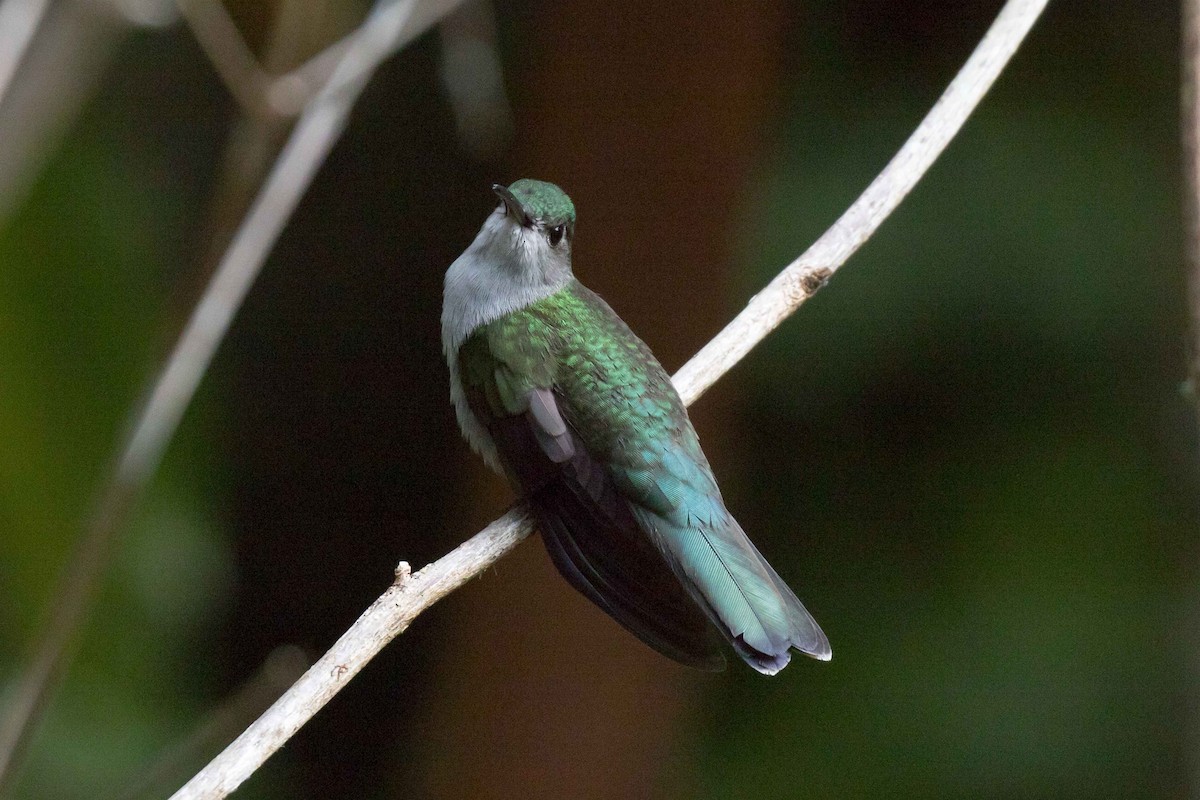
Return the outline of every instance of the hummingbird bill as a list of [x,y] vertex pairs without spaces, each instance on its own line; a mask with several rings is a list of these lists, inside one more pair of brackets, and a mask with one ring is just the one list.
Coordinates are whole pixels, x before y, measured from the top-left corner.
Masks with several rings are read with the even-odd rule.
[[654,650],[682,664],[712,671],[725,667],[723,640],[752,668],[772,676],[788,664],[793,650],[823,661],[832,657],[827,637],[788,586],[762,556],[727,509],[684,406],[665,370],[647,347],[600,297],[577,281],[570,266],[577,214],[570,198],[552,183],[525,179],[492,188],[501,200],[466,251],[451,264],[445,277],[441,338],[450,373],[451,398],[463,436],[491,468],[504,475],[533,511],[542,540],[556,568],[573,587]]

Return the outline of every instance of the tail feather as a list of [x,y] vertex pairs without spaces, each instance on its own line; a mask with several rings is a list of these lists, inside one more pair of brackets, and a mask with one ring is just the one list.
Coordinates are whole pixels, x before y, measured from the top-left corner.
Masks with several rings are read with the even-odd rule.
[[816,659],[830,660],[831,652],[827,637],[793,592],[748,539],[736,521],[722,508],[722,513],[709,524],[678,525],[644,509],[636,511],[645,529],[655,531],[678,576],[742,659],[763,674],[773,675],[787,665],[793,648]]
[[574,587],[642,641],[669,658],[692,667],[712,671],[723,669],[725,663],[714,631],[658,553],[634,532],[629,532],[591,504],[579,502],[578,494],[561,484],[551,484],[536,495],[534,504],[544,543],[557,569]]

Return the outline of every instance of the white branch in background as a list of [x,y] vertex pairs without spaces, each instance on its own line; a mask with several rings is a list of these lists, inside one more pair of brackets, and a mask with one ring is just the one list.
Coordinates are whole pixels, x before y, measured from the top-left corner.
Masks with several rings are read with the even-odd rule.
[[118,479],[141,480],[153,472],[235,314],[270,251],[316,173],[340,135],[354,103],[373,71],[391,52],[416,4],[416,0],[393,0],[380,6],[359,30],[327,84],[301,116],[295,128],[202,296],[152,393],[118,465]]
[[2,104],[24,55],[38,28],[49,6],[49,0],[5,0],[0,6],[0,104]]
[[112,54],[125,34],[137,28],[161,28],[173,22],[172,0],[60,0],[51,4],[45,0],[0,0],[0,161],[0,228],[20,203],[23,196],[104,76]]
[[[357,32],[353,32],[328,46],[299,66],[279,75],[261,65],[241,35],[235,23],[221,0],[177,0],[179,10],[225,87],[246,113],[255,116],[292,117],[298,115],[328,81]],[[403,37],[394,43],[393,52],[401,47],[409,38]]]
[[473,158],[482,162],[499,157],[507,146],[513,134],[514,122],[504,83],[494,6],[491,0],[467,0],[455,13],[448,15],[439,27],[441,80],[455,120],[459,142]]
[[377,67],[389,56],[458,5],[459,0],[380,0],[364,23],[357,29],[325,86],[306,107],[276,163],[224,255],[134,423],[99,502],[98,511],[85,530],[68,563],[53,598],[48,621],[25,670],[14,683],[0,726],[0,791],[11,781],[37,718],[64,669],[78,629],[84,620],[110,555],[113,542],[135,500],[148,483],[228,328],[267,256],[316,173],[340,135],[356,99]]
[[384,0],[353,36],[328,82],[305,110],[220,263],[161,374],[125,448],[118,469],[118,479],[142,481],[153,471],[235,314],[270,251],[319,168],[341,134],[353,104],[380,63],[457,5],[460,0],[442,0],[422,4],[414,0]]
[[[948,144],[998,76],[1045,7],[1047,0],[1009,0],[970,58],[932,109],[887,167],[827,233],[753,298],[746,309],[675,375],[674,382],[685,402],[690,404],[811,295],[879,227]],[[394,584],[375,601],[317,663],[272,707],[171,798],[175,800],[217,800],[235,790],[319,710],[393,638],[403,632],[420,613],[503,557],[533,530],[528,510],[520,504],[445,556],[412,575],[402,561]]]

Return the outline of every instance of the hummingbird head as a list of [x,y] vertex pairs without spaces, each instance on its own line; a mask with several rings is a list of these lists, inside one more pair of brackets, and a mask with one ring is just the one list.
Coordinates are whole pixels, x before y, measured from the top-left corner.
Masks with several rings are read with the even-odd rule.
[[575,211],[570,198],[555,184],[523,178],[506,187],[495,183],[492,188],[502,201],[485,222],[474,241],[460,260],[465,260],[461,267],[476,273],[495,293],[549,294],[563,287],[571,278],[571,247],[574,233]]
[[572,280],[571,255],[575,221],[574,205],[566,193],[552,183],[522,178],[506,187],[496,183],[492,188],[502,201],[487,219],[471,245],[451,266],[447,273],[443,317],[443,337],[448,349],[456,346],[476,327],[559,291]]
[[[507,187],[495,183],[491,189],[502,199],[494,215],[500,223],[494,227],[494,234],[513,245],[514,266],[523,278],[536,280],[540,277],[551,279],[570,274],[570,251],[574,233],[575,211],[573,203],[563,190],[551,183],[530,179],[521,179]],[[489,226],[485,224],[481,237]]]
[[557,247],[562,241],[571,239],[575,222],[575,211],[573,203],[563,190],[551,183],[530,179],[521,179],[506,187],[500,184],[493,184],[493,190],[501,199],[503,207],[496,210],[503,211],[524,227],[543,231],[552,247]]

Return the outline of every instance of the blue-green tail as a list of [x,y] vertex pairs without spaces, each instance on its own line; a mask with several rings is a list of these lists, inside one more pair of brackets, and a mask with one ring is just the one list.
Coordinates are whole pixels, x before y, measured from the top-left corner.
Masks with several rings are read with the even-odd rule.
[[791,648],[821,660],[832,658],[827,637],[793,592],[758,551],[720,501],[714,498],[711,504],[711,515],[704,520],[690,515],[683,525],[646,510],[635,511],[643,528],[655,534],[662,549],[682,583],[743,660],[762,673],[772,676],[789,663]]

